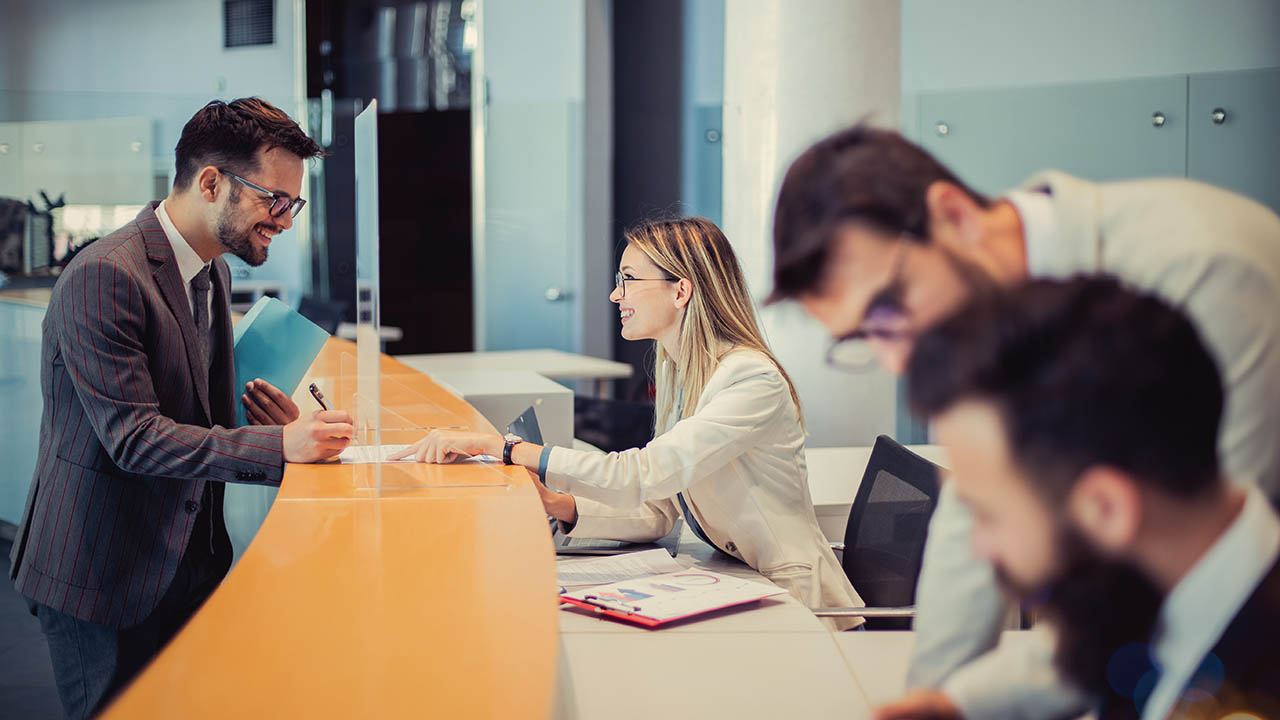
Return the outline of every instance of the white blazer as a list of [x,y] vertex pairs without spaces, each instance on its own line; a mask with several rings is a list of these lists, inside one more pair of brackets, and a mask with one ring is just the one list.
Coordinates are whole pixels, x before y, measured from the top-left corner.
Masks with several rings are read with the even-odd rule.
[[[614,453],[589,452],[556,447],[551,452],[545,477],[548,487],[576,495],[579,519],[569,533],[573,536],[644,542],[665,536],[680,513],[675,495],[681,491],[699,525],[719,549],[739,558],[811,608],[865,606],[849,582],[818,525],[807,481],[803,431],[788,387],[780,372],[762,353],[740,349],[725,356],[712,374],[692,416],[677,422],[643,448]],[[854,618],[835,624],[841,628],[861,624]]]

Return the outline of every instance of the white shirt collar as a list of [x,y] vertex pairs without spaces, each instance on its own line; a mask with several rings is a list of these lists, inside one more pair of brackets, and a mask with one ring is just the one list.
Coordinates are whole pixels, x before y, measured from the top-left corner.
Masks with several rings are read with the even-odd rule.
[[173,249],[178,266],[179,272],[185,286],[189,286],[193,278],[207,265],[182,236],[172,222],[165,207],[165,201],[161,201],[155,210],[155,214]]
[[1052,200],[1047,193],[1030,190],[1021,189],[1008,192],[1004,198],[1012,204],[1018,213],[1023,226],[1028,268],[1030,276],[1035,277],[1051,274],[1052,244],[1057,241],[1057,230],[1056,213]]
[[1247,486],[1245,504],[1237,518],[1169,593],[1161,607],[1159,628],[1153,641],[1154,660],[1161,668],[1160,679],[1147,702],[1142,716],[1144,720],[1166,718],[1203,659],[1212,649],[1263,578],[1273,567],[1280,552],[1280,518],[1257,486]]

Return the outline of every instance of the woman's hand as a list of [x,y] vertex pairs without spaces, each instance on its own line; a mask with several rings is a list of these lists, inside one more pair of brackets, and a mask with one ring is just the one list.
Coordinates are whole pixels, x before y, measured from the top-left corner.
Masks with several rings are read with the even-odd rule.
[[246,409],[246,416],[251,425],[287,425],[297,420],[300,416],[299,408],[288,396],[265,380],[256,379],[247,383],[241,399]]
[[490,455],[501,457],[503,450],[504,440],[500,435],[468,431],[436,429],[428,433],[424,438],[405,449],[391,456],[388,460],[396,460],[412,456],[417,462],[447,463],[477,455]]
[[539,479],[536,472],[529,471],[532,482],[537,490],[545,512],[556,519],[571,525],[576,523],[577,517],[576,501],[573,495],[557,492],[546,487]]

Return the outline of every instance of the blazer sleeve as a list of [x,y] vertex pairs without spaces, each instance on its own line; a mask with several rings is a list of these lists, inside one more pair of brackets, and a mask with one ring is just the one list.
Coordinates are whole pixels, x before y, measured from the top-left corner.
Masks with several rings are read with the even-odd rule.
[[[53,331],[71,382],[97,437],[115,465],[125,472],[150,476],[215,479],[220,481],[277,484],[283,476],[282,428],[275,425],[235,429],[209,428],[179,423],[161,414],[144,339],[142,290],[127,269],[104,257],[69,268],[59,280],[63,292],[56,292],[48,309],[48,329]],[[76,304],[67,302],[68,294],[81,300]]]
[[634,508],[618,508],[593,501],[586,498],[576,497],[578,518],[572,528],[561,522],[561,530],[571,537],[603,539],[631,542],[649,542],[663,537],[670,532],[678,515],[674,501],[667,499],[651,501]]
[[551,451],[546,478],[549,487],[622,509],[639,507],[647,502],[672,497],[696,481],[717,471],[753,446],[754,437],[769,425],[782,403],[791,401],[789,391],[778,372],[748,365],[749,371],[729,380],[696,414],[680,421],[645,447],[612,453],[581,451],[557,447]]
[[1188,293],[1185,309],[1193,319],[1218,365],[1225,392],[1225,405],[1219,437],[1219,453],[1225,469],[1233,481],[1259,485],[1274,502],[1280,502],[1280,442],[1275,441],[1280,423],[1280,298],[1277,280],[1258,268],[1234,258],[1215,258],[1207,262],[1189,262],[1172,269],[1179,286],[1195,289]]

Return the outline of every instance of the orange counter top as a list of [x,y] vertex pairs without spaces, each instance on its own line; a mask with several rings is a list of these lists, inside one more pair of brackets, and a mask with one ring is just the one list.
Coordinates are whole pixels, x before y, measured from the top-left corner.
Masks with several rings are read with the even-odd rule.
[[[527,471],[492,465],[385,464],[380,495],[371,480],[371,466],[290,464],[271,512],[237,565],[192,620],[108,710],[104,717],[411,717],[544,718],[550,711],[555,680],[557,611],[553,549],[542,508]],[[430,425],[445,417],[480,430],[493,427],[468,405],[421,374],[384,355],[381,375],[408,399],[383,391],[382,405],[419,424]],[[340,355],[354,355],[354,344],[331,338],[308,376],[336,378]]]

